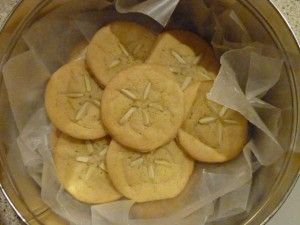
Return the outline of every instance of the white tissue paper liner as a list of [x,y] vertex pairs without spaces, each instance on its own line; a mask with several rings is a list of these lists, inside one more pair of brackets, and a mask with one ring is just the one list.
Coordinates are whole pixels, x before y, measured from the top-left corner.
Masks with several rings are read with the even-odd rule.
[[155,33],[158,33],[162,31],[163,27],[158,23],[152,19],[141,14],[135,13],[130,13],[122,14],[118,13],[113,5],[111,5],[101,10],[93,10],[74,15],[72,15],[72,20],[77,28],[85,37],[89,42],[93,36],[99,28],[113,21],[123,20],[130,21],[139,21],[139,25],[140,24],[150,29]]
[[[283,61],[279,58],[273,58],[273,56],[266,56],[263,51],[264,46],[250,46],[242,49],[229,51],[223,54],[221,58],[221,68],[212,88],[207,95],[208,99],[235,110],[241,113],[247,120],[258,128],[252,138],[250,142],[253,146],[253,153],[262,165],[269,165],[276,161],[283,151],[280,145],[277,141],[274,135],[278,131],[278,121],[280,113],[279,109],[267,103],[260,99],[270,88],[276,84],[280,77],[282,71]],[[263,116],[265,108],[270,116],[264,116],[264,122],[257,112],[255,108],[259,108],[259,111]],[[274,134],[272,132],[270,129],[274,130]],[[270,110],[274,112],[270,114]]]
[[136,0],[116,0],[116,10],[121,13],[136,12],[138,12],[149,16],[153,18],[157,21],[162,25],[165,26],[168,22],[172,14],[180,0],[154,0],[140,1],[140,2]]
[[[112,15],[118,15],[118,19],[125,17],[104,6],[113,7],[104,1],[99,0],[86,2],[74,1],[57,9],[37,22],[25,33],[24,38],[30,50],[9,60],[5,66],[3,72],[10,102],[17,126],[20,132],[18,143],[24,163],[31,175],[41,186],[42,199],[58,214],[67,219],[73,224],[110,225],[123,224],[138,225],[152,225],[156,224],[173,225],[185,225],[204,224],[208,221],[218,220],[245,211],[250,190],[252,174],[260,165],[267,165],[272,163],[279,157],[282,150],[276,139],[280,114],[279,109],[261,100],[264,95],[278,80],[280,75],[282,62],[275,54],[266,56],[263,45],[253,45],[240,49],[228,51],[221,58],[221,70],[208,97],[213,100],[225,105],[240,112],[257,128],[248,144],[244,147],[243,152],[237,159],[218,165],[211,165],[198,163],[192,176],[185,190],[177,198],[140,204],[124,199],[109,203],[97,205],[91,205],[79,202],[65,191],[57,179],[52,156],[52,147],[48,138],[53,130],[43,107],[43,99],[45,84],[52,72],[68,61],[68,56],[73,47],[80,42],[87,42],[98,28],[105,24],[101,20],[111,21]],[[214,24],[216,29],[203,29],[199,26],[198,31],[204,32],[202,36],[210,36],[216,46],[221,47],[222,51],[243,46],[249,42],[247,33],[235,14],[231,11],[214,14],[212,9],[203,2],[193,0],[188,8],[206,7],[202,18],[195,12],[190,15],[193,20],[195,15],[204,24]],[[225,37],[226,29],[240,27],[237,39]],[[140,9],[141,3],[137,5],[126,5],[123,0],[116,3],[128,9]],[[151,2],[160,6],[168,1],[147,1],[143,3],[151,9]],[[166,24],[158,18],[166,18],[154,13],[150,15],[160,23]],[[133,20],[142,15],[126,15]],[[19,91],[15,91],[16,84],[21,87]],[[238,202],[236,196],[243,196]],[[219,26],[221,17],[223,25]],[[219,48],[213,48],[218,52]],[[270,142],[274,148],[270,148]]]

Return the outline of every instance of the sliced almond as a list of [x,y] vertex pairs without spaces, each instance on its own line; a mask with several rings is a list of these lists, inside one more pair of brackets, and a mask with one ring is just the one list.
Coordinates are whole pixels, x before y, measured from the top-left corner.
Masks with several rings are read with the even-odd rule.
[[122,52],[128,57],[130,56],[128,52],[124,46],[120,43],[119,42],[119,46]]
[[188,78],[187,76],[182,84],[181,89],[184,91],[192,81],[192,77],[188,76]]
[[223,140],[223,128],[222,123],[218,123],[218,142],[220,146]]
[[94,152],[94,148],[91,142],[92,141],[86,141],[87,150],[89,154]]
[[148,174],[151,179],[154,179],[155,177],[154,169],[152,165],[149,165],[148,168]]
[[194,59],[192,63],[193,65],[197,65],[201,60],[202,58],[202,54],[201,54],[196,57]]
[[85,116],[87,109],[87,107],[89,103],[87,102],[86,101],[78,111],[75,117],[75,121],[79,121],[80,120]]
[[100,106],[101,105],[100,101],[96,99],[92,99],[91,102],[92,103],[97,106]]
[[86,163],[89,161],[89,157],[85,156],[78,156],[77,158],[76,156],[76,161]]
[[89,76],[86,72],[84,75],[84,80],[87,93],[88,92],[92,91],[91,90],[91,85],[90,81]]
[[228,109],[227,107],[223,106],[219,113],[219,116],[222,117],[225,115]]
[[104,162],[102,161],[99,166],[103,171],[107,172],[106,166]]
[[100,156],[104,156],[107,152],[108,151],[108,147],[106,147],[102,149],[99,154]]
[[215,114],[219,115],[219,111],[220,113],[219,109],[214,102],[213,102],[208,99],[207,100],[207,95],[206,97],[207,105],[210,110],[211,111]]
[[121,61],[119,59],[115,59],[117,60],[112,61],[112,63],[107,67],[112,68],[113,68],[119,65]]
[[176,69],[173,67],[169,66],[169,70],[174,73],[178,73],[177,69]]
[[172,49],[171,53],[174,58],[180,63],[182,64],[186,64],[186,62],[179,53],[173,50]]
[[137,96],[133,93],[130,91],[126,89],[121,89],[120,92],[129,98],[133,100],[136,100],[137,98]]
[[130,163],[130,165],[131,167],[136,166],[137,166],[141,165],[144,161],[143,157],[140,157],[136,159]]
[[144,124],[145,126],[149,126],[150,124],[150,120],[148,112],[146,110],[142,110]]
[[151,87],[151,83],[149,82],[146,87],[144,91],[143,98],[145,101],[148,97],[150,92]]
[[201,77],[202,76],[207,80],[215,80],[206,73],[208,73],[206,69],[204,67],[200,66],[198,66],[197,68],[196,66],[196,71],[197,69],[199,73],[200,72]]
[[156,103],[149,103],[148,106],[155,109],[160,111],[164,111],[164,110],[162,106]]
[[103,161],[103,157],[98,156],[96,155],[92,155],[94,156],[90,156],[89,161],[89,162],[94,164],[100,162],[102,159]]
[[217,118],[213,117],[203,117],[205,118],[201,118],[199,121],[200,124],[208,124],[212,122],[216,121]]
[[95,170],[96,170],[96,167],[95,166],[91,166],[90,168],[89,166],[87,173],[85,175],[84,179],[86,180],[90,178]]
[[130,108],[120,120],[119,123],[122,124],[126,123],[132,115],[137,109],[136,107],[131,107],[133,108]]
[[73,98],[77,98],[82,97],[85,95],[82,93],[66,93],[65,95],[68,97]]
[[224,121],[223,119],[224,123],[230,124],[234,124],[232,125],[238,124],[238,122],[234,120],[225,119]]

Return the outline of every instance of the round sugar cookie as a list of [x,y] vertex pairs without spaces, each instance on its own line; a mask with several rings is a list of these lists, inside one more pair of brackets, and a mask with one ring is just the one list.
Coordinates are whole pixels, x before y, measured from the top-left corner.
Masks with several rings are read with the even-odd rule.
[[173,77],[172,73],[164,67],[144,64],[140,64],[123,71],[118,74],[106,87],[102,97],[101,112],[102,120],[109,133],[120,143],[128,147],[136,149],[138,151],[147,152],[153,150],[162,145],[167,143],[176,136],[178,130],[182,123],[184,115],[184,110],[183,93],[178,84]]
[[186,118],[190,112],[193,105],[197,96],[198,91],[200,84],[200,82],[196,82],[188,86],[187,88],[184,92],[184,118]]
[[54,152],[54,161],[56,168],[56,170],[59,180],[67,191],[74,197],[80,201],[88,203],[96,204],[108,202],[116,200],[122,196],[113,186],[107,172],[105,159],[110,139],[105,137],[105,138],[90,141],[75,139],[67,135],[61,134],[58,139]]
[[61,133],[57,128],[53,127],[52,126],[52,131],[50,132],[49,139],[49,145],[52,149],[53,148],[56,146],[58,139],[58,138],[61,134]]
[[212,80],[214,79],[218,72],[219,64],[215,58],[213,50],[208,43],[195,34],[187,31],[177,30],[172,30],[160,34],[151,53],[146,62],[152,64],[157,64],[167,66],[175,75],[183,90],[189,87],[194,82]]
[[138,63],[144,62],[146,58],[149,54],[156,39],[156,35],[140,25],[136,23],[123,21],[118,21],[107,25],[99,30],[92,39],[87,49],[87,63],[91,71],[99,83],[104,86],[120,71]]
[[81,139],[95,139],[100,138],[106,135],[106,133],[102,125],[100,114],[101,97],[103,91],[90,76],[86,69],[84,60],[78,60],[66,64],[53,74],[47,85],[45,96],[45,104],[48,116],[53,124],[61,131],[73,137]]
[[138,202],[144,202],[172,198],[178,195],[185,187],[192,173],[194,166],[194,162],[178,147],[174,141],[171,142],[161,147],[150,153],[139,153],[120,145],[116,142],[112,141],[109,146],[109,149],[107,153],[107,170],[116,189],[128,198]]
[[248,123],[246,119],[239,113],[209,100],[206,97],[213,84],[212,82],[202,82],[199,87],[196,99],[191,109],[178,134],[178,140],[183,149],[195,159],[199,161],[212,163],[217,162],[224,162],[235,158],[242,150],[247,141]]

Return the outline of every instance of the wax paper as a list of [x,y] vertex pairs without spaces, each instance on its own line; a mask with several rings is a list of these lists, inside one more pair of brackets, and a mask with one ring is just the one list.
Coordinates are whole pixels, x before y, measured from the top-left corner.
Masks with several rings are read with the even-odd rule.
[[[264,45],[252,42],[246,29],[234,12],[218,5],[218,1],[205,2],[200,0],[182,1],[175,10],[178,2],[165,0],[131,1],[122,0],[116,1],[116,7],[107,1],[72,1],[41,18],[28,29],[23,36],[29,50],[10,59],[5,66],[3,72],[11,107],[20,133],[18,143],[24,163],[30,174],[41,187],[41,197],[56,213],[70,221],[71,224],[112,225],[152,225],[156,224],[173,225],[189,225],[202,224],[226,218],[246,211],[251,187],[252,174],[262,165],[268,165],[274,162],[281,156],[282,150],[277,140],[277,136],[280,126],[280,109],[261,99],[277,82],[281,74],[282,60],[276,50]],[[168,28],[186,28],[197,32],[211,42],[216,54],[220,57],[221,69],[213,87],[208,97],[213,100],[238,111],[246,117],[253,127],[249,141],[238,158],[223,164],[213,164],[197,163],[195,170],[186,188],[176,198],[146,203],[137,203],[124,198],[118,201],[96,205],[85,204],[78,201],[65,191],[57,178],[52,156],[53,146],[51,142],[51,134],[54,130],[46,115],[43,96],[46,82],[54,71],[67,62],[72,51],[78,44],[87,44],[98,29],[107,23],[119,19],[125,19],[138,22],[157,32],[161,31],[164,24]],[[180,16],[185,12],[190,12],[188,17]],[[15,91],[15,84],[21,87],[19,91]],[[121,15],[116,10],[127,13]],[[229,36],[227,31],[234,31]]]
[[[264,54],[262,46],[250,46],[237,50],[232,50],[223,54],[221,58],[221,68],[212,88],[207,95],[209,99],[226,106],[239,112],[252,124],[258,128],[250,141],[253,146],[253,152],[262,165],[268,165],[274,163],[281,156],[283,151],[275,136],[277,134],[280,120],[280,109],[265,102],[261,99],[269,89],[277,83],[280,77],[282,70],[283,62],[280,58],[276,58]],[[257,112],[256,108],[260,109]]]
[[165,1],[157,0],[138,1],[136,0],[116,0],[116,10],[119,12],[123,13],[134,12],[138,12],[149,16],[153,18],[157,21],[162,25],[165,26],[168,22],[175,8],[179,2],[179,0],[163,0]]

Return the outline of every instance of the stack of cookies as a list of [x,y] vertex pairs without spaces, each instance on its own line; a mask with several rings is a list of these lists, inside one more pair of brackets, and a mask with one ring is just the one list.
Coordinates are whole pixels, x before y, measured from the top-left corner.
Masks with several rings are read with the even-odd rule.
[[54,73],[47,85],[45,96],[45,104],[49,118],[56,128],[54,146],[54,160],[58,177],[65,189],[77,199],[83,202],[97,204],[116,200],[124,196],[137,202],[145,202],[175,197],[184,189],[193,171],[195,160],[199,162],[220,163],[233,159],[241,152],[247,140],[247,120],[237,112],[210,101],[206,97],[218,72],[219,65],[214,56],[212,48],[198,36],[190,32],[177,30],[164,32],[158,35],[135,23],[123,21],[118,21],[101,28],[95,35],[85,50],[85,57],[77,59],[72,53],[72,60]]

